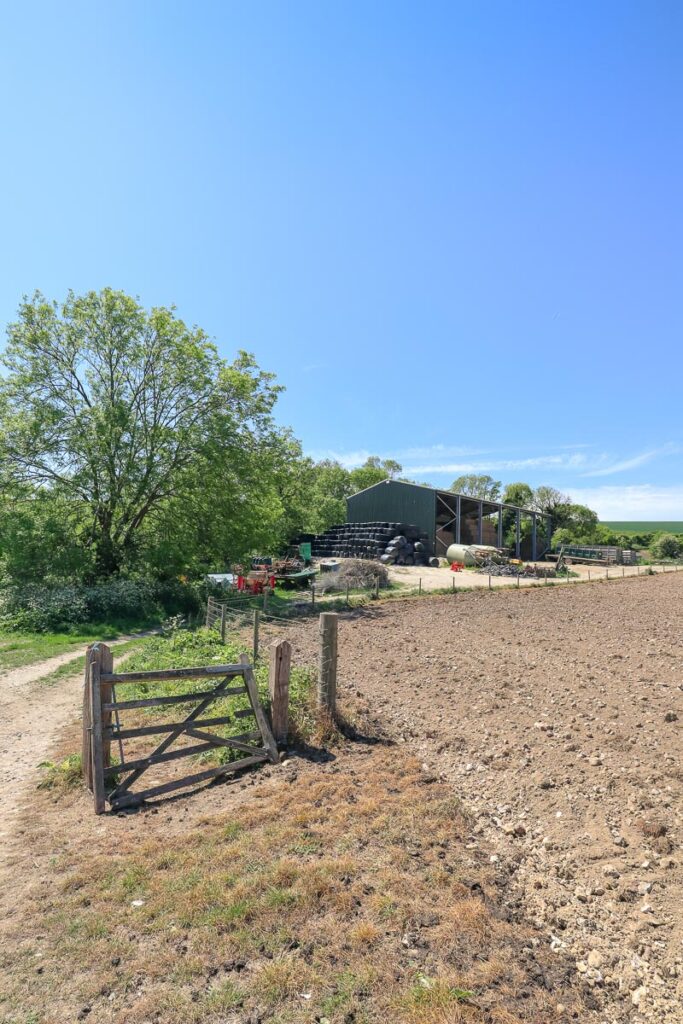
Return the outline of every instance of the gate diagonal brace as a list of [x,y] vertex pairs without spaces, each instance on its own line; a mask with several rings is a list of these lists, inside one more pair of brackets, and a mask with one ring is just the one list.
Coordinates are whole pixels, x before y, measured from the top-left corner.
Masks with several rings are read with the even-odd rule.
[[[210,696],[203,699],[195,708],[155,749],[149,756],[151,765],[155,756],[162,753],[186,731],[189,724],[200,716],[218,697],[222,696],[222,692],[233,677],[226,675],[212,691]],[[140,767],[132,771],[130,775],[109,794],[109,803],[128,791],[131,785],[135,783],[147,769],[147,767]],[[125,765],[121,768],[125,771]]]

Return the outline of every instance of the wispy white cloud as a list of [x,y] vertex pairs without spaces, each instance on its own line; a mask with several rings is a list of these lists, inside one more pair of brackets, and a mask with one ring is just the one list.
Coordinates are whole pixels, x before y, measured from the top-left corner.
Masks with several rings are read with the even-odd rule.
[[594,509],[602,520],[626,521],[631,520],[683,520],[683,485],[661,486],[643,484],[622,486],[606,485],[590,488],[572,488],[571,492],[573,500]]
[[371,454],[377,454],[365,450],[361,450],[346,452],[341,452],[330,449],[311,450],[307,454],[316,461],[327,460],[337,461],[343,466],[348,469],[352,469],[362,465],[369,458]]
[[666,456],[678,453],[681,449],[676,445],[668,444],[659,448],[646,451],[625,459],[610,462],[606,465],[593,468],[582,474],[587,477],[596,477],[616,474],[640,467],[661,456]]
[[561,453],[524,458],[502,459],[491,458],[474,461],[438,463],[428,462],[418,465],[408,465],[404,467],[407,474],[454,474],[504,472],[541,469],[568,470],[575,470],[585,465],[587,457],[582,453],[565,454]]
[[400,462],[407,476],[425,479],[474,473],[507,475],[547,471],[558,476],[581,478],[605,477],[629,472],[660,458],[664,458],[682,452],[681,446],[672,443],[621,458],[607,452],[591,450],[596,446],[586,443],[571,445],[559,445],[552,451],[537,455],[522,456],[512,450],[477,448],[441,444],[388,451],[371,451],[364,449],[345,452],[330,450],[318,450],[310,453],[314,459],[334,459],[349,469],[362,465],[371,453]]

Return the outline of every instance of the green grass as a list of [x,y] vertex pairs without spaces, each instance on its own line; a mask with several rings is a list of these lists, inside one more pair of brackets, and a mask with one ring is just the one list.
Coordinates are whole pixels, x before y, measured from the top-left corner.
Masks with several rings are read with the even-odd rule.
[[662,532],[678,534],[679,533],[683,534],[683,521],[601,521],[600,525],[605,526],[619,533],[632,533],[637,534],[657,532]]
[[43,633],[19,633],[7,631],[0,631],[0,671],[21,667],[52,658],[71,651],[75,652],[93,642],[115,640],[120,634],[144,629],[159,623],[143,623],[122,622],[90,624],[77,627],[67,632]]
[[[36,680],[42,685],[53,685],[61,680],[83,672],[85,665],[85,653],[82,653],[45,675]],[[117,657],[130,653],[143,647],[149,638],[142,638],[108,644]]]
[[[201,628],[196,630],[180,629],[167,635],[148,638],[142,647],[123,661],[118,667],[119,671],[128,672],[237,663],[244,647],[232,642],[222,643],[218,631]],[[315,727],[315,716],[309,700],[314,678],[311,670],[294,667],[290,677],[290,716],[301,739]],[[117,700],[137,699],[150,696],[189,693],[207,690],[207,679],[191,680],[182,679],[175,681],[169,681],[117,684]],[[216,700],[210,707],[210,717],[222,717],[250,707],[247,696],[241,695]],[[231,722],[212,730],[218,735],[227,737],[252,730],[255,726],[253,719],[233,718]],[[177,719],[192,708],[192,704],[156,707],[142,713],[142,717],[152,715],[156,719],[163,717]],[[255,667],[255,676],[262,703],[267,707],[269,703],[268,684],[268,664],[262,662]],[[243,757],[243,753],[224,748],[204,756],[204,760],[216,760],[220,763]]]

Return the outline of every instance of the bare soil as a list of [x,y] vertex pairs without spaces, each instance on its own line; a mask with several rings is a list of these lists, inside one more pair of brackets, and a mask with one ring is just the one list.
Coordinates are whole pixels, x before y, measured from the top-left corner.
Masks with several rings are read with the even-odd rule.
[[[508,888],[510,906],[538,924],[547,948],[571,955],[578,975],[605,1021],[645,1020],[683,1022],[683,872],[681,863],[683,774],[683,573],[606,583],[436,597],[376,606],[368,616],[352,616],[340,624],[339,692],[362,694],[400,742],[448,779],[476,817],[476,841],[491,849]],[[298,657],[309,662],[315,653],[315,631],[296,639]]]
[[[341,617],[339,687],[342,712],[361,704],[396,744],[390,758],[358,768],[353,746],[336,764],[370,786],[375,778],[383,781],[369,796],[378,810],[400,785],[387,775],[389,762],[411,777],[405,795],[415,809],[410,828],[420,821],[422,798],[415,765],[461,799],[468,830],[462,832],[458,856],[472,856],[472,875],[482,886],[493,913],[520,929],[520,946],[511,935],[497,983],[506,998],[482,1011],[485,1020],[576,1020],[607,1024],[646,1021],[680,1024],[683,1020],[683,872],[682,867],[683,573],[612,581],[612,583],[473,593],[382,603]],[[27,768],[9,786],[23,796],[10,843],[12,881],[0,899],[6,950],[13,951],[1,966],[18,978],[27,1011],[54,990],[54,974],[34,965],[49,954],[55,973],[78,918],[89,918],[96,858],[152,858],[160,843],[199,842],[206,815],[236,815],[264,774],[273,811],[281,805],[285,769],[274,768],[235,786],[217,786],[130,817],[94,818],[89,796],[34,793],[35,777]],[[131,944],[124,982],[108,981],[87,1014],[92,1021],[195,1020],[185,1010],[153,1016],[155,975],[135,966],[149,954],[145,932],[126,917],[115,941]],[[87,925],[72,953],[85,958],[76,976],[61,977],[51,1016],[35,1016],[41,1022],[74,1020],[80,996],[94,981],[87,968]],[[68,711],[58,713],[55,724],[73,722],[58,735],[48,726],[50,756],[69,753],[78,744],[78,687]],[[299,663],[315,664],[319,625],[313,620],[285,626]],[[150,1016],[131,1017],[118,1001],[136,988],[149,999]],[[335,786],[317,804],[320,828],[336,812]],[[423,831],[427,872],[415,885],[428,884],[435,847]],[[461,1019],[450,1009],[423,1019],[445,1023]],[[302,776],[307,786],[321,767],[314,759]],[[508,965],[511,951],[524,970],[516,979]],[[201,955],[210,958],[213,941],[203,932]],[[249,1019],[238,1009],[219,1019],[238,1022]],[[278,628],[263,624],[263,640],[278,636]],[[183,929],[168,934],[168,942],[185,942]],[[482,932],[482,950],[500,937]],[[346,829],[357,825],[352,806]],[[549,995],[543,1011],[539,984]],[[303,1012],[291,1020],[315,1020]]]

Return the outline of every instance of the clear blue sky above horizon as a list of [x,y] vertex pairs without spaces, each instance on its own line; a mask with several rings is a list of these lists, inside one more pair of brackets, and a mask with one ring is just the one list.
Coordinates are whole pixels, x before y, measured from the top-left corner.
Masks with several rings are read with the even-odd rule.
[[0,320],[11,321],[22,296],[38,288],[50,298],[109,285],[139,295],[145,306],[175,304],[181,317],[208,330],[226,358],[245,347],[287,387],[277,411],[313,456],[336,456],[351,466],[371,453],[398,458],[412,477],[442,486],[468,470],[556,486],[596,507],[604,519],[683,519],[681,388],[683,380],[681,279],[683,267],[683,6],[674,0],[633,2],[273,3],[148,2],[5,4],[0,15],[0,87],[2,110]]

